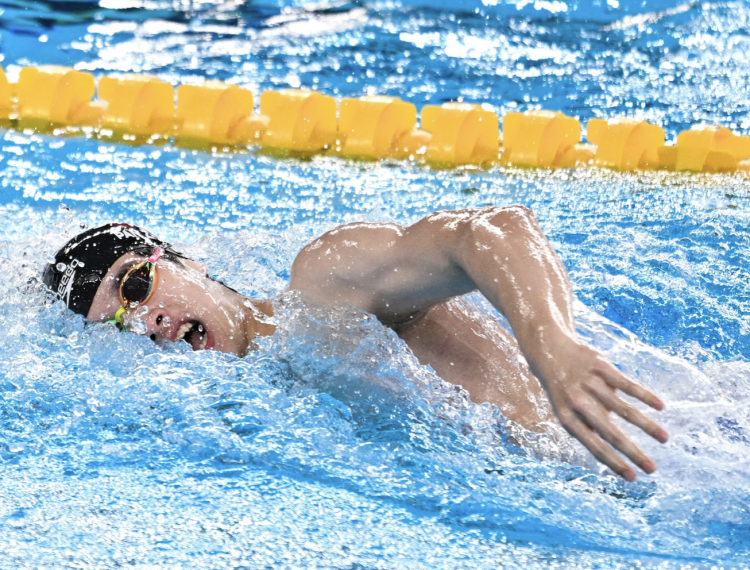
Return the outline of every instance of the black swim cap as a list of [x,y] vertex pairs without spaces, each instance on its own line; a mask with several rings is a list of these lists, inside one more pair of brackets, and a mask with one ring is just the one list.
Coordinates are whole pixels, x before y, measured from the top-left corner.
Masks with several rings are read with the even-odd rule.
[[162,248],[169,256],[184,257],[168,244],[147,231],[132,225],[121,223],[105,225],[85,231],[72,239],[55,254],[54,262],[47,265],[42,278],[45,285],[62,299],[70,309],[82,315],[87,316],[99,286],[111,266],[124,254],[133,252],[147,256],[151,254],[156,247]]

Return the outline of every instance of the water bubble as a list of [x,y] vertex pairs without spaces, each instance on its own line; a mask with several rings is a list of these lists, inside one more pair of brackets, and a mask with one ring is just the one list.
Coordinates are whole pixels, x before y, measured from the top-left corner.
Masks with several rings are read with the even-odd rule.
[[140,335],[145,335],[147,332],[147,326],[145,321],[138,319],[134,319],[128,324],[128,329],[134,333]]
[[170,317],[166,316],[165,316],[162,321],[164,325],[164,326],[168,326],[171,324],[171,320]]
[[79,261],[78,263],[78,267],[85,267],[84,263]]
[[61,272],[65,272],[67,265],[61,262],[56,265],[56,267],[57,271]]

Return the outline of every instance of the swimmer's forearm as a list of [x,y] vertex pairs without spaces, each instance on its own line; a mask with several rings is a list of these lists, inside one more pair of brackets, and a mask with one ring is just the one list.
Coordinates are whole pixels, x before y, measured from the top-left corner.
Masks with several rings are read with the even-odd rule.
[[659,411],[664,405],[659,398],[621,373],[604,356],[576,339],[572,310],[572,294],[567,272],[528,210],[518,208],[477,216],[456,255],[457,261],[479,289],[508,319],[531,369],[545,388],[561,424],[588,449],[597,459],[628,480],[635,480],[636,473],[619,452],[647,473],[653,472],[657,465],[611,419],[612,411],[663,443],[669,438],[667,432],[637,408],[617,395],[618,390],[638,399]]
[[477,288],[507,318],[532,369],[539,376],[547,376],[553,364],[551,360],[558,347],[575,340],[571,287],[565,268],[540,229],[532,212],[525,208],[515,207],[489,211],[476,215],[467,226],[455,254],[456,260]]

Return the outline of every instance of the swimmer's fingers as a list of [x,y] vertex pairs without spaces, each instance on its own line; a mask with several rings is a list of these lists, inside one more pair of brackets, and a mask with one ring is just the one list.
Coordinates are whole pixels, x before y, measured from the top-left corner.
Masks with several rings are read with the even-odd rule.
[[617,396],[612,388],[601,383],[594,383],[587,386],[588,391],[603,404],[608,409],[614,412],[627,421],[638,427],[646,433],[661,443],[665,443],[668,439],[668,433],[656,422],[650,418],[631,404],[623,400]]
[[664,409],[664,402],[649,390],[629,378],[610,363],[603,359],[598,362],[598,375],[603,378],[608,385],[625,393],[643,402],[653,408],[660,411]]
[[603,404],[592,397],[593,401],[584,406],[586,413],[579,412],[580,419],[591,427],[603,439],[629,459],[646,473],[651,473],[656,470],[656,463],[626,435],[611,419],[609,412],[602,413],[600,407]]
[[635,471],[626,463],[624,459],[615,452],[592,428],[589,423],[584,421],[571,412],[570,414],[560,418],[562,422],[568,432],[582,443],[594,456],[597,460],[604,464],[616,473],[628,481],[635,481],[637,477]]

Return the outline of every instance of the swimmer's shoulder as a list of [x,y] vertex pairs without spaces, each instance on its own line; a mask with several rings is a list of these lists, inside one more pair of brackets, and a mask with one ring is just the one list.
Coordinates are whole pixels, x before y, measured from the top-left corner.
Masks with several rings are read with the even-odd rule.
[[355,222],[339,226],[321,235],[303,247],[296,257],[291,267],[290,289],[298,290],[310,301],[320,305],[341,302],[355,305],[365,310],[370,310],[370,300],[378,274],[393,261],[395,246],[403,231],[401,226],[391,223],[369,222]]
[[313,260],[313,263],[323,260],[324,255],[334,255],[339,252],[354,249],[361,251],[369,251],[386,248],[403,234],[404,228],[398,224],[385,222],[353,222],[338,226],[326,232],[303,247],[294,262]]

